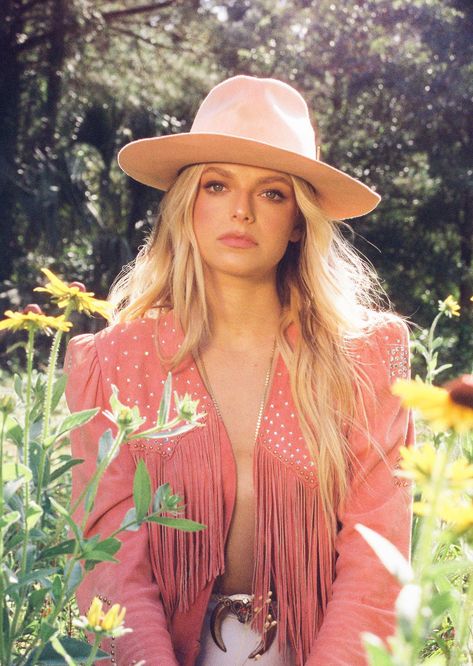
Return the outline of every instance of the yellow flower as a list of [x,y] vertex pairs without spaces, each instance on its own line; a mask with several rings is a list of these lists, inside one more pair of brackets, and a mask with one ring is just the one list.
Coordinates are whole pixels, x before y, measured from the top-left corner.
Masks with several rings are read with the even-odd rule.
[[115,604],[109,609],[107,613],[104,613],[102,603],[99,597],[94,597],[86,616],[82,616],[75,622],[76,626],[80,626],[88,631],[92,631],[98,634],[104,634],[117,637],[129,632],[132,629],[126,629],[123,625],[126,609],[125,607],[121,608],[119,604]]
[[74,282],[68,285],[47,268],[43,268],[42,272],[46,275],[49,280],[45,287],[37,287],[33,290],[37,291],[49,293],[56,304],[61,308],[65,308],[72,302],[74,310],[90,315],[96,313],[110,320],[112,307],[108,302],[94,298],[94,293],[86,291],[84,285],[78,282]]
[[397,380],[392,389],[393,394],[399,396],[404,406],[418,409],[426,420],[434,430],[439,431],[450,428],[462,433],[473,428],[473,408],[464,404],[460,404],[447,388],[434,386],[420,381]]
[[460,315],[460,307],[458,303],[455,298],[451,294],[443,301],[439,301],[439,311],[444,313],[448,317],[456,316],[459,317]]
[[86,616],[88,624],[92,628],[100,628],[102,619],[103,619],[102,604],[101,600],[95,596],[88,611]]
[[65,320],[64,315],[56,317],[45,315],[38,306],[30,306],[25,307],[24,312],[15,312],[8,310],[4,312],[6,319],[0,320],[0,330],[9,330],[13,331],[24,330],[28,330],[41,331],[50,334],[52,329],[60,330],[66,332],[72,327],[72,323]]
[[413,447],[400,447],[401,462],[400,463],[401,472],[397,472],[397,476],[401,476],[411,479],[419,484],[422,484],[430,480],[434,475],[435,471],[444,460],[442,452],[438,452],[431,444],[428,443],[419,448]]
[[473,464],[470,464],[466,458],[462,457],[449,464],[446,471],[446,477],[449,481],[449,485],[452,489],[465,490],[473,489]]
[[111,631],[117,629],[122,623],[124,619],[126,611],[125,607],[121,608],[119,604],[114,604],[107,613],[104,617],[102,621],[102,628],[106,631]]
[[473,503],[462,504],[446,501],[442,501],[439,508],[439,515],[444,521],[450,524],[454,532],[462,533],[473,527]]

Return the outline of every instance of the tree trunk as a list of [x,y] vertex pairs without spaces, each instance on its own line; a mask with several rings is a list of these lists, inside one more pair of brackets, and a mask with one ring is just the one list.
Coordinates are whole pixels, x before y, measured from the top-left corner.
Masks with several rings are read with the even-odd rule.
[[4,0],[0,4],[0,71],[0,231],[0,281],[7,279],[11,276],[14,259],[21,254],[18,245],[14,221],[14,217],[17,195],[16,189],[17,169],[16,159],[18,150],[18,136],[20,101],[20,88],[22,72],[22,66],[15,48],[17,36],[21,31],[22,20],[21,16],[20,3],[15,0]]

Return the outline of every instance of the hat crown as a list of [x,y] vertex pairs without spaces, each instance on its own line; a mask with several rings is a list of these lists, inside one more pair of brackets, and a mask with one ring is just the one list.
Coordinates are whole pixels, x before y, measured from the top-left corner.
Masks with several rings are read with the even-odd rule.
[[240,75],[226,80],[212,89],[200,106],[191,129],[191,134],[202,133],[212,133],[238,137],[256,141],[299,154],[310,159],[317,159],[316,136],[310,120],[308,108],[304,99],[295,89],[280,81],[268,78],[259,78]]

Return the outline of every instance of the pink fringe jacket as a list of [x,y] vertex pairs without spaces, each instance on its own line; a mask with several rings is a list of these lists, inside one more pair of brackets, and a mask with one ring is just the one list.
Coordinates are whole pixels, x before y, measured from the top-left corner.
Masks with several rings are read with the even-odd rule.
[[[408,415],[389,391],[394,378],[408,375],[408,338],[406,326],[399,319],[389,318],[371,335],[358,342],[353,353],[373,384],[373,391],[364,397],[372,436],[385,451],[385,462],[360,432],[353,432],[348,439],[358,462],[351,478],[348,500],[340,514],[335,556],[328,547],[318,493],[316,470],[302,438],[290,390],[288,371],[279,355],[254,455],[254,483],[257,507],[253,586],[256,601],[272,590],[278,605],[278,640],[281,648],[289,641],[295,649],[298,666],[363,666],[367,663],[359,633],[367,630],[384,638],[392,634],[395,626],[394,601],[400,588],[353,526],[359,522],[386,536],[405,556],[409,558],[411,525],[411,492],[407,483],[393,476],[402,443],[412,443],[413,433]],[[145,460],[155,488],[168,481],[173,491],[184,497],[187,517],[208,525],[206,531],[187,533],[152,524],[120,535],[123,544],[117,556],[121,563],[102,563],[87,575],[77,594],[80,611],[85,614],[94,595],[100,596],[106,604],[119,603],[127,608],[126,623],[134,632],[102,645],[112,652],[112,663],[127,666],[146,660],[147,666],[193,666],[199,651],[199,640],[204,616],[216,577],[224,571],[225,544],[234,508],[236,485],[236,466],[230,442],[192,358],[173,375],[173,388],[181,395],[187,392],[200,400],[199,411],[206,411],[205,427],[168,440],[140,440],[124,445],[104,476],[86,534],[105,537],[118,527],[132,503],[132,481],[137,460]],[[107,408],[112,383],[119,388],[119,399],[130,406],[137,405],[150,424],[156,415],[166,374],[158,361],[156,344],[165,355],[175,351],[182,335],[171,314],[158,319],[153,316],[109,327],[95,335],[80,335],[71,340],[66,354],[67,398],[71,412],[96,406]],[[100,412],[90,423],[72,433],[72,455],[85,461],[73,469],[73,501],[95,470],[98,438],[111,424]],[[255,628],[262,630],[263,612],[256,615]]]

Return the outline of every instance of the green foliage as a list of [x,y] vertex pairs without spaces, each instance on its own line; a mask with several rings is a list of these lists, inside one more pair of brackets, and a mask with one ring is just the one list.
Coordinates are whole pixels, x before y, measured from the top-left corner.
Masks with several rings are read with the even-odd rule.
[[[119,148],[128,140],[189,130],[198,103],[214,83],[236,73],[278,77],[296,86],[307,98],[321,132],[322,158],[379,189],[384,199],[373,215],[352,223],[354,244],[373,263],[397,309],[427,327],[432,303],[452,292],[464,311],[459,326],[444,321],[444,336],[451,339],[453,374],[471,364],[473,318],[467,307],[472,291],[473,226],[471,163],[473,135],[469,112],[473,93],[472,42],[473,11],[466,0],[396,0],[280,2],[269,0],[243,2],[207,0],[148,4],[132,8],[126,0],[111,3],[75,1],[58,5],[48,0],[41,3],[3,3],[0,18],[6,32],[0,57],[5,66],[0,82],[0,112],[5,121],[0,143],[8,162],[0,175],[0,193],[4,192],[0,228],[4,242],[0,262],[6,303],[26,292],[38,267],[55,261],[57,269],[86,282],[103,295],[123,265],[132,259],[154,217],[161,194],[124,177],[114,161]],[[16,22],[23,27],[19,36],[6,28]]]
[[[473,431],[457,436],[454,432],[432,432],[427,423],[418,423],[419,438],[418,447],[435,441],[434,460],[428,448],[421,448],[415,459],[406,457],[402,466],[404,476],[416,481],[414,509],[417,513],[411,566],[392,544],[383,537],[362,525],[355,526],[390,573],[396,577],[402,587],[396,602],[397,628],[395,634],[387,639],[387,645],[376,635],[365,633],[363,637],[370,666],[416,666],[423,664],[438,666],[457,666],[471,663],[473,656],[471,645],[471,619],[473,612],[473,563],[471,547],[473,540]],[[443,348],[443,339],[434,333],[442,316],[450,317],[458,313],[458,304],[450,298],[439,304],[439,312],[425,336],[426,344],[417,343],[416,348],[424,362],[424,371],[428,385],[446,369],[445,364],[440,365],[439,353]],[[456,419],[466,418],[459,412]]]
[[[100,562],[116,562],[121,543],[118,535],[125,529],[145,529],[145,522],[159,522],[169,527],[191,531],[204,530],[205,526],[183,518],[181,498],[172,494],[168,483],[153,491],[149,473],[143,460],[137,466],[131,489],[135,506],[124,517],[123,525],[105,538],[99,535],[87,536],[86,527],[103,474],[127,440],[132,439],[144,421],[136,408],[130,409],[120,402],[117,389],[113,388],[108,416],[117,427],[115,436],[108,429],[96,444],[98,452],[96,470],[78,498],[71,502],[69,470],[83,461],[63,452],[72,431],[85,425],[98,413],[98,407],[67,415],[53,412],[61,403],[66,383],[64,376],[54,378],[62,331],[58,331],[52,342],[48,368],[45,374],[33,369],[35,332],[30,328],[28,336],[26,373],[10,377],[11,394],[0,397],[0,583],[0,614],[3,618],[3,629],[0,633],[0,661],[3,666],[34,666],[38,664],[77,664],[77,660],[88,665],[110,656],[97,649],[102,635],[118,635],[127,631],[121,624],[98,631],[93,647],[83,638],[65,634],[63,616],[74,602],[74,595],[84,576]],[[175,395],[176,418],[169,419],[172,379],[169,375],[155,425],[147,430],[156,439],[170,436],[200,425],[195,403]],[[82,628],[93,631],[85,617],[77,621]],[[79,524],[74,517],[79,506],[83,515]],[[72,309],[66,305],[66,320]]]

